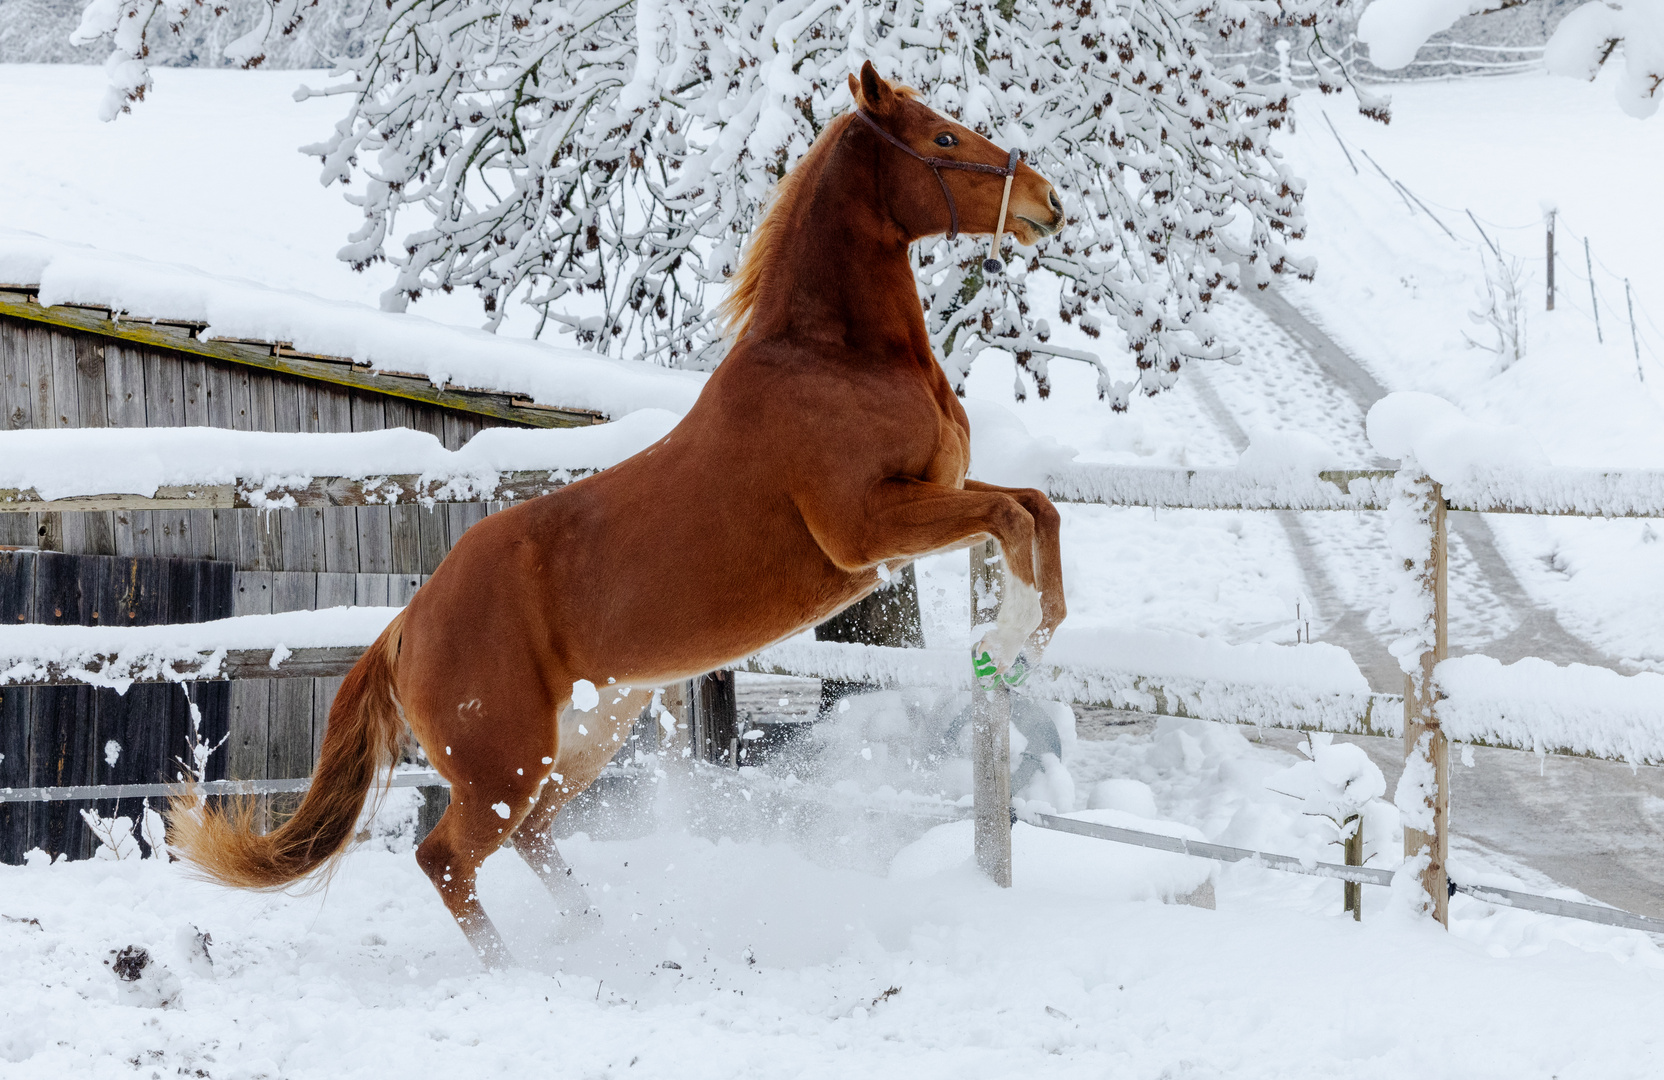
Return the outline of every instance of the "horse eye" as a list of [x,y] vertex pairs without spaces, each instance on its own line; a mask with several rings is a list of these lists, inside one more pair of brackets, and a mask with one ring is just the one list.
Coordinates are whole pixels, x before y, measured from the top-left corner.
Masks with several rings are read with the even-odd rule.
[[943,133],[934,140],[937,145],[945,148],[957,145],[958,140],[951,134]]

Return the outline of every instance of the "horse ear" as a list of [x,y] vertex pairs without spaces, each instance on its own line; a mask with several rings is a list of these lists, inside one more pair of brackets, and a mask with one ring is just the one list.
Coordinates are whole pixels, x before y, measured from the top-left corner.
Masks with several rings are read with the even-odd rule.
[[881,116],[888,112],[895,100],[896,95],[888,83],[880,77],[870,59],[864,63],[860,73],[860,94],[858,100],[869,112]]
[[848,77],[848,84],[853,100],[858,107],[862,106],[863,102],[861,85],[856,75],[852,73]]

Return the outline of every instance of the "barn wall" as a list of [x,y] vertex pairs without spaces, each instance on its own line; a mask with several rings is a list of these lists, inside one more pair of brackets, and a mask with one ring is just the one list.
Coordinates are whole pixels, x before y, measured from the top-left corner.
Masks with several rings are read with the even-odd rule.
[[[0,408],[4,429],[205,426],[257,431],[352,432],[402,427],[429,432],[455,450],[485,426],[498,426],[490,418],[241,366],[124,345],[47,326],[0,319]],[[199,558],[233,562],[239,570],[392,575],[429,574],[462,531],[487,513],[485,505],[467,504],[423,509],[419,507],[314,508],[274,513],[245,509],[26,514],[0,514],[0,545],[32,546],[78,554]]]
[[[246,509],[0,514],[0,543],[82,555],[183,558],[232,563],[235,615],[310,609],[344,605],[403,605],[465,530],[501,504],[452,504],[426,509],[411,505],[266,511]],[[0,429],[205,426],[254,431],[352,432],[402,427],[433,433],[448,449],[457,449],[482,428],[500,424],[491,418],[267,371],[118,343],[45,325],[0,319]],[[230,738],[225,748],[227,776],[238,779],[308,776],[340,679],[236,681],[229,686]]]

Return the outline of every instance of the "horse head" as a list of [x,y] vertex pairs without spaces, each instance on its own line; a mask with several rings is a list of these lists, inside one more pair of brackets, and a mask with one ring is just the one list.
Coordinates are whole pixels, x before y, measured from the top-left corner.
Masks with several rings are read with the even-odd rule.
[[[1062,204],[1053,186],[1034,170],[971,129],[935,112],[921,101],[910,88],[891,85],[868,62],[848,80],[858,111],[872,134],[898,152],[882,155],[878,173],[890,215],[910,239],[941,233],[993,234],[1003,227],[1025,246],[1057,232],[1065,222]],[[1010,179],[1009,205],[1004,207],[1006,180]]]

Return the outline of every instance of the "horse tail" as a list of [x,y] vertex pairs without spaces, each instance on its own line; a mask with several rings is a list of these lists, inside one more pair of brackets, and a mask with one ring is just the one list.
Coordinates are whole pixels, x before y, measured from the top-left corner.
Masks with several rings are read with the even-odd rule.
[[377,773],[397,760],[404,723],[393,693],[393,666],[399,651],[404,614],[399,614],[347,675],[335,699],[311,784],[297,810],[277,828],[263,835],[255,830],[257,796],[244,796],[229,800],[224,808],[206,808],[194,790],[173,796],[168,813],[168,847],[178,856],[191,863],[208,878],[233,887],[264,890],[279,889],[324,867],[326,879],[346,850]]

